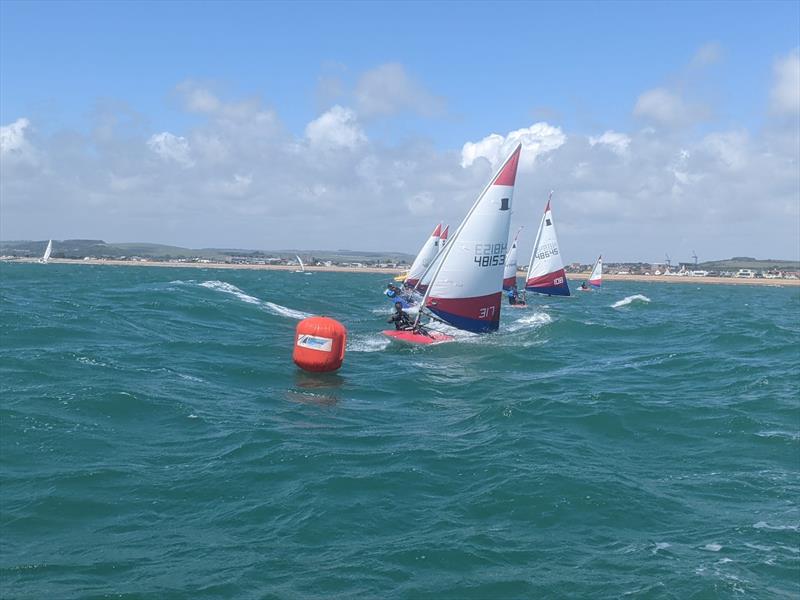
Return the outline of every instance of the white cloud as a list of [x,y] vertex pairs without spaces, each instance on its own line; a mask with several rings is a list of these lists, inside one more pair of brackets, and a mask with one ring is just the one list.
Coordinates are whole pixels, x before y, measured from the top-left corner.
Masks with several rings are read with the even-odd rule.
[[394,115],[406,111],[428,117],[440,116],[444,111],[445,104],[443,99],[432,94],[410,76],[402,65],[397,63],[388,63],[366,72],[359,78],[354,91],[354,96],[359,113],[365,117]]
[[702,69],[717,63],[722,59],[723,53],[722,46],[716,42],[709,42],[699,48],[693,57],[690,63],[690,68],[698,69]]
[[355,112],[351,109],[336,105],[306,126],[305,133],[312,147],[330,150],[345,149],[351,150],[366,142],[367,138],[358,122]]
[[151,136],[147,142],[148,147],[159,156],[166,161],[173,161],[187,168],[194,166],[194,162],[191,157],[189,142],[186,138],[167,132],[162,132]]
[[406,205],[410,213],[414,216],[429,216],[434,214],[434,197],[429,191],[423,191],[410,197],[406,201]]
[[789,54],[776,60],[772,70],[774,79],[771,91],[771,108],[774,113],[784,115],[797,115],[800,111],[800,50],[796,49]]
[[182,97],[185,106],[190,112],[205,113],[211,113],[216,112],[220,108],[222,104],[218,98],[209,90],[192,81],[185,81],[175,88]]
[[607,148],[621,156],[627,155],[631,140],[631,139],[628,135],[610,130],[608,130],[598,137],[589,136],[589,142],[590,146],[595,146],[599,145]]
[[520,165],[524,168],[530,168],[538,159],[562,146],[566,141],[566,136],[561,129],[544,122],[539,122],[528,127],[509,132],[506,136],[493,133],[476,142],[468,142],[463,145],[462,152],[461,165],[465,168],[471,165],[479,158],[484,158],[489,161],[493,168],[499,165],[518,143],[522,143],[522,153],[520,159]]
[[656,88],[645,92],[639,96],[634,108],[634,116],[655,121],[661,124],[670,125],[684,123],[687,118],[688,109],[679,95],[664,88]]
[[30,121],[26,118],[22,117],[8,125],[0,126],[0,157],[7,161],[16,161],[22,163],[28,163],[32,164],[36,162],[36,154],[34,149],[27,137],[26,133],[30,126]]
[[400,143],[383,143],[367,137],[354,109],[337,105],[307,125],[304,136],[287,133],[274,111],[255,100],[237,100],[208,106],[200,124],[180,135],[166,131],[149,135],[132,128],[110,128],[108,141],[99,145],[92,133],[66,132],[34,137],[37,164],[11,160],[9,152],[29,144],[35,127],[24,119],[3,127],[0,236],[6,239],[54,237],[93,237],[120,240],[160,241],[184,245],[268,248],[306,247],[417,250],[436,221],[450,222],[453,230],[486,182],[490,164],[496,166],[519,140],[524,146],[514,205],[514,224],[525,224],[520,253],[528,252],[549,188],[555,188],[554,204],[561,244],[568,260],[590,260],[599,250],[611,258],[659,258],[667,250],[677,259],[684,242],[703,257],[744,255],[796,256],[800,221],[797,131],[791,127],[750,131],[736,127],[704,131],[702,137],[687,129],[641,128],[629,131],[608,130],[595,137],[547,123],[469,140],[462,148],[442,149],[423,139],[407,139]]

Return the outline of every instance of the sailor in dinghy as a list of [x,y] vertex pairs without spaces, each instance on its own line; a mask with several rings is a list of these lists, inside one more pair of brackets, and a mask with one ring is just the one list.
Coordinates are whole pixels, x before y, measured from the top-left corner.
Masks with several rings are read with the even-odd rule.
[[432,320],[470,333],[487,333],[498,331],[502,299],[502,285],[508,240],[513,193],[522,144],[518,144],[480,194],[442,252],[433,263],[433,269],[412,331],[383,331],[384,335],[396,340],[417,344],[427,344],[451,341],[453,337],[430,328],[428,335],[416,331],[423,313]]

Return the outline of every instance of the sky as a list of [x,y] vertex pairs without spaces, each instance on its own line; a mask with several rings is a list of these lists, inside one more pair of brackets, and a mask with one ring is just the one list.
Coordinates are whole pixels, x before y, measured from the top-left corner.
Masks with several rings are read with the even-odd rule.
[[607,260],[689,261],[695,251],[702,261],[737,256],[800,259],[800,2],[497,3],[21,2],[0,2],[0,240],[85,238],[231,248],[416,251],[439,220],[457,226],[497,165],[518,141],[523,144],[511,229],[524,226],[519,252],[529,252],[549,190],[564,259],[589,263],[601,252]]

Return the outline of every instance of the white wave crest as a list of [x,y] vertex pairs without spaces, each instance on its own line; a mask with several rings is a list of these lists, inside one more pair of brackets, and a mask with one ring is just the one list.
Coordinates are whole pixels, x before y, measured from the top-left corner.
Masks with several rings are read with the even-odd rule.
[[505,329],[509,332],[514,332],[526,329],[535,329],[553,322],[552,316],[544,312],[536,312],[534,313],[528,314],[510,323]]
[[202,287],[219,291],[233,295],[245,302],[253,304],[261,304],[260,300],[247,294],[237,287],[229,283],[221,281],[214,280],[212,281],[206,281],[199,284]]
[[652,301],[647,297],[640,294],[635,294],[618,301],[611,305],[612,308],[618,308],[630,305],[634,303],[649,303]]
[[203,282],[197,285],[232,295],[247,303],[256,305],[273,314],[280,316],[297,319],[303,319],[311,316],[311,314],[290,308],[268,301],[263,301],[246,293],[237,287],[227,282],[214,280]]
[[276,315],[297,319],[303,319],[312,316],[311,314],[298,310],[289,308],[272,302],[266,301],[262,305],[266,310]]
[[346,350],[349,352],[378,352],[382,351],[391,343],[389,339],[382,335],[373,335],[369,336],[359,336],[348,339]]

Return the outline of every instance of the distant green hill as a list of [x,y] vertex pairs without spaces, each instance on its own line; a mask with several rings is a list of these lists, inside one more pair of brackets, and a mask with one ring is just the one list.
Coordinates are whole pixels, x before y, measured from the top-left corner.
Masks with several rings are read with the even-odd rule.
[[[221,249],[213,248],[193,249],[167,245],[137,242],[123,243],[108,243],[102,240],[53,240],[52,258],[62,258],[81,259],[88,256],[107,259],[137,257],[164,260],[186,258],[200,258],[222,262],[229,261],[233,257],[270,258],[279,258],[293,260],[297,254],[304,258],[312,258],[322,261],[375,263],[382,262],[400,263],[413,261],[413,256],[398,252],[376,252],[341,250],[332,251],[314,250],[289,250],[267,251],[247,249]],[[0,241],[0,255],[7,255],[23,257],[37,257],[43,255],[48,240],[36,241],[23,240],[21,241]]]
[[783,260],[775,259],[757,259],[749,257],[732,257],[734,258],[724,260],[703,262],[698,264],[698,267],[705,270],[728,271],[743,269],[751,269],[757,271],[777,270],[784,271],[796,271],[800,270],[800,261]]

